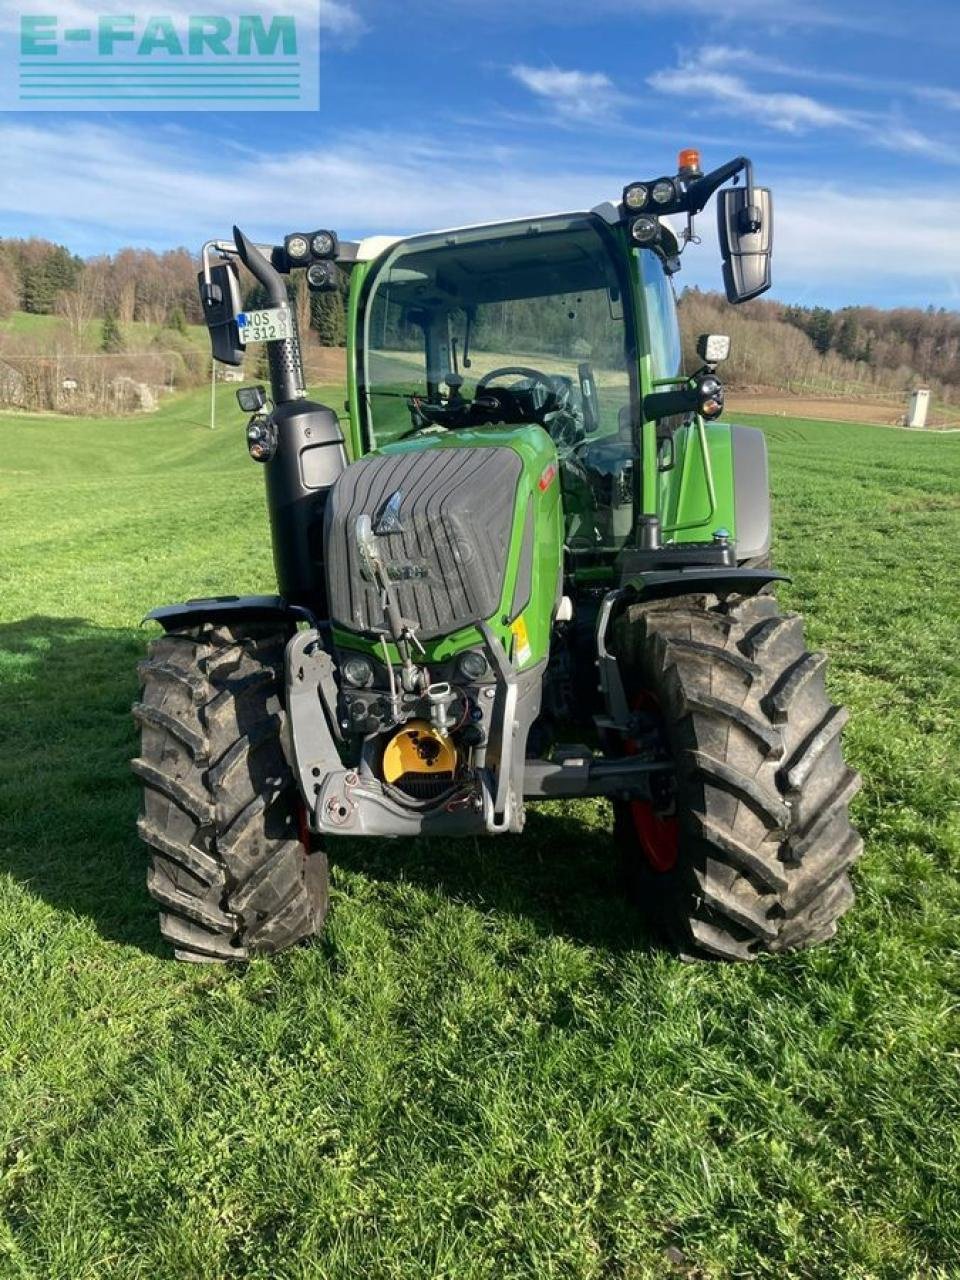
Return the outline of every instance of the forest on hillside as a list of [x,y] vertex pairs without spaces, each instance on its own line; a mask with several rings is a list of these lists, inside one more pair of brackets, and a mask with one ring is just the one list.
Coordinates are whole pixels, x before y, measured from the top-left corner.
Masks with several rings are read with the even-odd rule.
[[[128,387],[174,388],[198,384],[210,375],[205,345],[189,327],[201,323],[194,256],[184,248],[160,252],[134,248],[83,260],[61,245],[33,238],[0,240],[0,402],[24,407],[106,411],[130,408]],[[733,308],[720,295],[687,288],[678,300],[689,368],[696,367],[695,338],[701,332],[726,332],[732,337],[732,353],[723,373],[730,388],[897,396],[913,386],[928,385],[942,402],[960,402],[960,312],[920,308],[802,307],[761,299]],[[339,293],[310,295],[299,279],[293,289],[302,332],[313,331],[306,348],[344,346],[346,279],[342,272]],[[3,325],[14,312],[26,317],[50,317],[49,323]],[[245,301],[258,301],[254,287]]]
[[832,310],[822,307],[799,307],[761,298],[732,308],[720,294],[687,288],[680,297],[680,314],[688,362],[696,361],[694,346],[697,333],[717,331],[731,334],[731,357],[724,366],[724,380],[733,388],[768,388],[789,391],[819,391],[829,394],[898,394],[921,385],[932,389],[938,399],[950,403],[960,402],[960,312],[939,309],[899,308],[888,310],[859,306]]

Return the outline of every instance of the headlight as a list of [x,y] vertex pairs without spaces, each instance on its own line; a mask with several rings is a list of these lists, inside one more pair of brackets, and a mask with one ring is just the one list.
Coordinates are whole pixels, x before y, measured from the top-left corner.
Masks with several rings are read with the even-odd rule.
[[647,186],[643,184],[637,183],[624,188],[623,201],[626,208],[632,211],[639,211],[645,207],[649,198],[649,192]]
[[458,666],[462,675],[468,679],[475,681],[480,679],[487,674],[488,668],[487,662],[483,654],[478,651],[468,650],[461,655],[458,662]]
[[287,256],[295,265],[300,265],[310,258],[310,241],[306,235],[297,233],[286,237],[284,245]]
[[669,204],[675,201],[677,197],[676,187],[672,181],[668,179],[662,179],[654,184],[651,194],[654,203],[661,205]]
[[270,420],[264,417],[254,417],[248,424],[246,430],[247,447],[252,459],[261,463],[265,463],[271,460],[275,455],[278,441],[276,428]]
[[660,225],[656,218],[650,215],[640,215],[631,224],[630,232],[633,240],[642,245],[653,244],[659,240],[661,230]]
[[342,663],[341,670],[344,680],[353,687],[361,688],[369,686],[373,680],[374,673],[372,664],[368,658],[359,655],[348,658]]
[[318,258],[328,258],[335,254],[337,246],[337,240],[335,234],[329,231],[323,230],[314,233],[311,239],[310,246],[313,255]]
[[307,282],[310,290],[329,290],[335,287],[337,278],[337,269],[334,263],[330,261],[319,261],[311,264],[307,270]]
[[705,419],[710,420],[719,417],[724,407],[724,388],[718,379],[711,376],[706,376],[699,383],[700,405],[699,412]]

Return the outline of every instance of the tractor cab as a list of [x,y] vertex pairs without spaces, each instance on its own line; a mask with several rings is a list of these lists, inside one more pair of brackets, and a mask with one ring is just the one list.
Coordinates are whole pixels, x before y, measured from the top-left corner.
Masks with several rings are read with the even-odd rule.
[[641,498],[638,425],[641,420],[639,361],[645,359],[657,377],[676,377],[681,369],[681,350],[674,298],[662,255],[650,248],[623,244],[622,230],[597,212],[539,218],[405,239],[368,264],[359,290],[353,367],[359,454],[455,433],[463,446],[520,427],[549,436],[558,460],[566,519],[565,540],[570,553],[579,557],[615,552],[631,539]]

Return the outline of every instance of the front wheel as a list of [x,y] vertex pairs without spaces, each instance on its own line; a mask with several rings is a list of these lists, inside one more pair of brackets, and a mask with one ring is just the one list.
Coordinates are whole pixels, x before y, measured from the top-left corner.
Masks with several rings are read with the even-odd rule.
[[161,908],[160,928],[180,959],[198,962],[224,962],[280,950],[320,930],[328,907],[327,859],[307,832],[295,783],[283,751],[283,658],[287,636],[265,625],[244,627],[203,625],[169,632],[152,642],[147,659],[140,666],[141,698],[133,710],[142,732],[141,756],[131,764],[143,785],[143,808],[137,829],[152,853],[147,888]]
[[847,712],[829,702],[824,683],[825,655],[806,651],[800,616],[780,613],[775,598],[767,594],[724,602],[705,595],[632,606],[617,622],[614,639],[633,704],[642,720],[657,726],[676,765],[675,787],[650,803],[618,802],[615,808],[615,837],[623,853],[631,884],[646,911],[679,950],[690,955],[749,961],[761,953],[803,948],[831,937],[854,898],[848,871],[862,851],[862,841],[849,822],[848,804],[860,786],[859,776],[844,764],[839,740]]

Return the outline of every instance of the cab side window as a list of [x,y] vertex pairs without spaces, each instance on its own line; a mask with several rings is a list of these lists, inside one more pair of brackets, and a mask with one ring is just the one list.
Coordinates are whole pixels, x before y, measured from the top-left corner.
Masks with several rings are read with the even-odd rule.
[[673,286],[663,267],[663,263],[654,251],[649,249],[637,249],[636,254],[642,294],[647,351],[652,355],[653,378],[668,378],[682,372],[682,347]]

